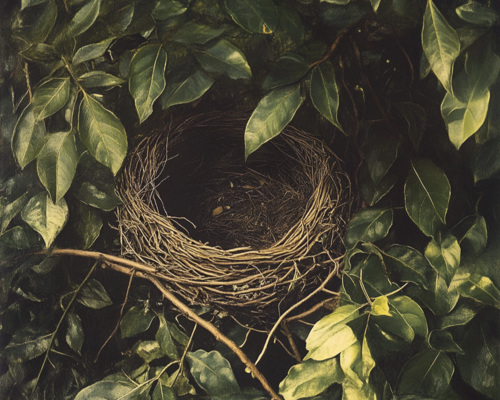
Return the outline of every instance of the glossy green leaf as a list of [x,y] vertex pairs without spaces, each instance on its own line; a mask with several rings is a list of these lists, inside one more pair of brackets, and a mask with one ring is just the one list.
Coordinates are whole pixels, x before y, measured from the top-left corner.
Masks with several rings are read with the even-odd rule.
[[65,338],[67,343],[73,350],[79,354],[81,354],[81,350],[84,340],[84,334],[81,321],[78,315],[72,312],[69,312],[66,317],[67,329]]
[[40,4],[45,2],[48,0],[21,0],[21,10],[23,10],[26,8]]
[[351,305],[347,305],[338,308],[332,313],[324,317],[314,325],[306,341],[306,347],[309,352],[303,360],[312,359],[318,361],[325,360],[334,357],[358,340],[353,331],[346,323],[355,319],[359,314],[358,307]]
[[340,356],[340,365],[346,377],[346,379],[343,384],[344,385],[350,381],[357,387],[361,387],[364,383],[368,382],[370,374],[376,364],[374,359],[372,357],[370,349],[365,335],[363,335],[363,340],[362,344],[358,341],[343,351]]
[[437,231],[445,222],[446,215],[451,194],[451,186],[444,172],[431,161],[427,159],[418,159],[412,162],[409,174],[405,184],[404,192],[405,198],[405,207],[408,214],[417,226],[428,236],[435,236]]
[[225,0],[225,6],[231,16],[236,23],[248,31],[254,33],[270,34],[274,32],[279,21],[279,16],[278,11],[272,0]]
[[39,17],[32,26],[29,31],[28,38],[33,42],[44,42],[52,30],[54,26],[57,19],[58,14],[56,5],[55,0],[50,0],[44,7],[43,13]]
[[335,78],[335,73],[332,64],[329,62],[319,64],[314,68],[312,73],[310,91],[311,101],[320,114],[326,118],[335,126],[342,131],[342,128],[338,120],[339,92]]
[[41,43],[33,43],[26,49],[21,52],[20,55],[28,60],[41,63],[48,63],[60,60],[60,58],[55,49],[52,45]]
[[78,79],[80,83],[84,88],[105,87],[110,87],[119,86],[125,83],[126,81],[113,75],[106,73],[102,71],[91,71],[80,76]]
[[208,72],[223,73],[227,75],[232,79],[249,79],[252,75],[250,67],[244,55],[241,50],[225,40],[218,40],[218,41],[201,49],[193,49],[193,52],[203,68]]
[[209,396],[219,396],[234,393],[239,393],[240,389],[232,371],[231,366],[227,360],[221,356],[219,352],[215,351],[207,352],[201,349],[194,352],[188,352],[187,357],[190,367],[190,372],[200,387],[207,392]]
[[181,374],[178,370],[169,376],[165,383],[167,386],[172,387],[178,396],[183,396],[189,394],[196,395],[196,391],[194,387],[190,383],[189,379],[183,374]]
[[476,215],[474,222],[465,233],[460,240],[460,245],[464,246],[468,249],[471,249],[472,252],[476,254],[480,253],[486,246],[488,239],[488,231],[486,221],[484,217],[480,215]]
[[447,235],[440,245],[433,239],[428,244],[425,250],[425,256],[429,261],[432,267],[444,278],[447,285],[450,284],[460,264],[461,249],[457,239],[453,236]]
[[187,11],[187,7],[181,2],[176,0],[163,0],[158,2],[154,10],[152,15],[154,19],[160,20],[164,20],[170,18],[181,15]]
[[500,328],[498,312],[487,316],[483,314],[483,318],[476,319],[475,322],[469,325],[464,338],[460,344],[464,351],[463,355],[458,354],[457,359],[459,371],[464,381],[480,392],[492,399],[500,398],[500,383],[498,378],[500,375],[500,341],[498,333]]
[[175,344],[173,340],[172,335],[170,332],[170,327],[167,323],[163,323],[158,330],[155,337],[160,346],[163,351],[172,361],[179,360],[179,353]]
[[122,338],[131,337],[148,330],[152,322],[155,317],[155,315],[152,311],[141,306],[134,306],[129,309],[125,314],[122,319],[120,323],[120,328]]
[[288,124],[293,118],[298,109],[303,102],[303,98],[300,92],[300,85],[297,84],[274,90],[264,97],[258,104],[247,124],[245,132],[245,159],[262,145],[277,136]]
[[173,79],[169,80],[166,86],[165,90],[160,99],[163,110],[175,105],[188,103],[198,99],[211,87],[214,82],[214,80],[201,71],[197,70],[191,75],[186,78],[182,77],[178,79],[174,76]]
[[475,1],[471,1],[456,8],[456,12],[459,17],[465,21],[469,22],[482,27],[490,27],[498,23],[499,19],[499,14],[489,6],[480,3]]
[[88,30],[93,24],[96,20],[100,12],[101,0],[89,0],[75,15],[69,24],[68,30],[71,36],[76,36],[81,34]]
[[2,352],[2,356],[14,362],[22,362],[34,359],[47,351],[51,339],[51,335],[40,335],[40,331],[31,328],[27,328],[14,333],[11,340],[5,347]]
[[32,243],[27,233],[23,227],[19,226],[16,226],[8,230],[7,230],[0,235],[0,244],[6,247],[14,249],[27,249],[32,247]]
[[280,19],[279,20],[279,28],[287,33],[291,37],[293,41],[299,44],[303,42],[305,34],[305,29],[299,14],[294,6],[290,4],[284,3],[279,8]]
[[33,266],[31,269],[38,274],[44,275],[50,272],[58,265],[59,265],[60,259],[59,257],[48,257],[38,264]]
[[41,120],[54,114],[62,108],[68,102],[70,86],[69,78],[53,78],[45,82],[36,89],[33,98],[33,112],[37,120]]
[[389,170],[381,179],[378,184],[374,184],[367,165],[363,163],[359,171],[359,177],[361,189],[361,195],[363,199],[368,205],[373,206],[379,202],[394,186],[399,178],[401,173],[401,169],[394,167],[389,169]]
[[429,343],[432,349],[439,351],[457,353],[463,353],[463,351],[459,345],[454,341],[453,337],[449,331],[435,330],[429,333]]
[[16,124],[12,138],[12,149],[16,159],[22,170],[30,162],[37,157],[44,144],[44,139],[46,130],[44,121],[37,121],[33,110],[34,108],[31,102],[22,112]]
[[373,349],[379,351],[388,351],[395,352],[407,347],[407,345],[413,341],[415,337],[415,332],[408,321],[398,312],[394,308],[390,307],[390,315],[370,315],[369,324],[369,332],[368,330],[369,339]]
[[123,202],[121,200],[116,194],[114,185],[104,184],[99,185],[99,187],[89,182],[83,182],[79,187],[75,194],[78,199],[87,205],[98,208],[104,211],[111,211]]
[[334,358],[321,361],[307,360],[292,367],[289,371],[286,377],[279,385],[279,393],[283,396],[285,400],[295,400],[312,397],[321,393],[334,383],[341,383],[344,379],[344,375],[340,367],[338,359]]
[[161,44],[153,44],[141,47],[133,57],[130,63],[130,67],[129,90],[134,99],[141,124],[153,113],[153,104],[161,94],[165,88],[166,83],[165,78],[165,73],[167,61],[167,54]]
[[152,399],[153,400],[177,400],[177,398],[173,389],[165,385],[160,382],[158,382],[153,392]]
[[137,354],[142,358],[143,358],[146,363],[150,363],[154,360],[164,357],[165,355],[158,342],[154,340],[149,340],[147,341],[140,341],[135,344],[133,348],[133,353]]
[[474,160],[473,170],[475,183],[477,182],[498,176],[500,169],[500,139],[492,139],[481,145]]
[[100,211],[97,209],[81,202],[77,202],[74,210],[72,210],[71,216],[73,220],[72,226],[76,236],[75,238],[78,244],[82,249],[86,249],[90,248],[99,236],[103,225]]
[[389,298],[389,302],[391,306],[391,313],[393,314],[398,313],[408,324],[414,330],[415,334],[426,337],[428,332],[427,321],[424,313],[421,307],[413,300],[407,296],[398,296]]
[[345,239],[345,244],[348,249],[354,248],[358,242],[374,242],[383,238],[386,236],[393,223],[393,213],[392,209],[365,209],[359,211],[349,222]]
[[262,85],[264,90],[269,90],[281,86],[287,85],[298,81],[309,71],[309,63],[300,55],[293,53],[288,53],[278,59],[277,63],[271,72],[265,79]]
[[386,315],[390,316],[389,309],[389,305],[388,298],[385,296],[378,296],[373,302],[371,306],[371,313],[375,315]]
[[454,62],[460,52],[460,42],[458,36],[455,31],[449,24],[434,4],[432,0],[428,0],[424,16],[422,35],[422,41],[423,49],[433,71],[448,92],[452,92],[452,75]]
[[29,194],[26,192],[15,200],[9,203],[0,198],[0,234],[4,233],[11,221],[24,207],[27,203],[29,199]]
[[457,277],[458,290],[462,296],[472,298],[484,304],[494,306],[500,309],[500,290],[495,285],[490,278],[476,274],[464,273]]
[[469,323],[478,313],[484,306],[476,302],[467,299],[463,299],[459,305],[449,313],[441,317],[437,322],[436,327],[442,330],[452,327],[463,326]]
[[419,394],[435,398],[444,392],[448,387],[454,372],[454,367],[452,362],[445,353],[431,349],[427,349],[412,358],[406,363],[401,372],[396,390],[399,395],[410,394]]
[[352,1],[350,0],[320,0],[320,2],[324,2],[337,5],[346,5]]
[[76,147],[74,133],[73,131],[49,134],[44,146],[37,159],[37,170],[40,180],[47,190],[52,200],[57,203],[62,199],[71,185],[76,172],[77,163],[79,158]]
[[346,279],[348,276],[350,282],[356,285],[356,289],[355,289],[348,285],[344,287],[350,287],[347,291],[352,297],[355,292],[359,292],[358,302],[362,304],[367,301],[358,281],[362,278],[363,285],[368,295],[372,298],[374,298],[391,293],[398,289],[398,286],[394,283],[390,282],[387,276],[387,272],[379,257],[375,255],[370,255],[365,260],[358,262],[354,268],[347,274],[343,274],[343,282],[347,283]]
[[76,300],[85,306],[91,308],[96,309],[100,309],[113,304],[110,298],[102,284],[98,281],[94,279],[90,279],[83,287],[78,296]]
[[189,44],[204,44],[211,40],[220,36],[226,29],[225,27],[216,28],[212,26],[196,23],[198,22],[190,21],[181,26],[176,32],[172,35],[171,40],[182,43]]
[[57,236],[62,230],[68,219],[68,207],[64,199],[59,200],[58,202],[54,204],[47,194],[42,192],[32,197],[21,213],[23,219],[30,227],[41,235],[47,248],[49,248]]
[[405,282],[411,282],[428,289],[432,289],[432,279],[434,272],[432,268],[424,256],[415,249],[408,246],[404,246],[394,245],[387,252],[383,253],[384,258],[391,274],[397,280]]
[[112,37],[97,43],[93,43],[82,47],[78,49],[73,58],[72,62],[73,66],[74,66],[86,61],[92,60],[103,55],[109,47],[114,38]]
[[402,115],[406,121],[408,125],[408,134],[415,150],[418,150],[421,138],[425,130],[427,115],[424,109],[419,105],[415,103],[409,102],[402,102],[396,105],[399,111]]
[[125,130],[119,119],[113,113],[102,106],[99,102],[85,93],[80,105],[78,121],[78,128],[81,140],[93,157],[99,162],[111,169],[114,175],[118,172],[126,155],[127,149],[127,138]]
[[371,2],[374,12],[377,12],[381,2],[381,0],[371,0]]
[[435,274],[434,279],[430,282],[431,289],[414,288],[410,293],[411,296],[420,299],[434,314],[439,316],[447,314],[455,307],[459,298],[459,294],[456,285],[452,283],[452,285],[448,286],[445,280],[439,274]]
[[141,387],[135,385],[134,383],[127,380],[123,380],[116,382],[115,381],[103,380],[87,387],[80,391],[75,398],[75,400],[85,400],[108,399],[138,399],[137,394]]

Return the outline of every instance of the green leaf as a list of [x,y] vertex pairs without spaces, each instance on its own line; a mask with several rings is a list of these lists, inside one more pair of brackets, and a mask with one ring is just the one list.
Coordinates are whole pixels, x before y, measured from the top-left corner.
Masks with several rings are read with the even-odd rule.
[[52,45],[41,43],[32,43],[27,49],[22,51],[20,55],[28,60],[41,63],[48,63],[60,60],[60,58],[55,49]]
[[381,0],[371,0],[371,2],[374,12],[377,12],[381,2]]
[[40,4],[45,2],[48,0],[21,0],[21,10],[23,10],[26,8]]
[[225,40],[218,40],[217,42],[201,49],[193,49],[193,52],[203,68],[208,72],[223,73],[227,75],[232,79],[249,79],[252,75],[250,67],[242,51],[227,41]]
[[165,78],[165,73],[167,61],[167,54],[161,44],[151,44],[140,48],[133,57],[130,63],[130,67],[129,90],[134,99],[141,124],[153,113],[153,104],[161,94],[165,88],[166,83]]
[[57,236],[62,230],[68,219],[68,206],[63,198],[54,204],[47,194],[43,191],[32,197],[21,213],[23,219],[30,227],[41,235],[47,248],[49,248]]
[[0,244],[6,247],[16,249],[27,249],[32,247],[32,242],[24,228],[20,226],[16,226],[4,232],[0,236]]
[[310,91],[311,101],[320,114],[326,118],[335,126],[342,131],[343,130],[338,120],[339,92],[335,78],[335,73],[332,64],[329,62],[325,62],[320,64],[314,68],[312,73]]
[[176,347],[169,329],[170,328],[167,323],[163,323],[158,330],[155,337],[161,348],[166,355],[173,361],[180,359],[179,354]]
[[112,381],[101,381],[85,388],[79,392],[74,400],[118,399],[125,399],[129,400],[134,399],[139,399],[138,395],[141,388],[141,386],[136,386],[133,382],[122,380],[118,382]]
[[158,2],[152,14],[153,18],[157,20],[165,20],[182,14],[186,12],[187,8],[184,4],[179,1],[175,0],[163,0]]
[[89,29],[93,24],[96,20],[100,12],[101,0],[89,0],[89,2],[82,7],[75,15],[69,24],[69,34],[74,37],[83,33]]
[[290,36],[292,40],[298,44],[301,44],[304,40],[305,33],[305,29],[299,14],[294,6],[294,5],[285,3],[280,6],[279,11],[280,17],[279,24],[279,28],[284,31]]
[[451,327],[462,326],[468,324],[477,314],[484,306],[476,302],[468,300],[462,300],[460,305],[453,310],[449,313],[441,317],[438,321],[436,325],[437,328],[443,330]]
[[434,272],[431,266],[422,254],[413,248],[406,246],[394,245],[386,252],[382,254],[391,273],[396,279],[405,282],[412,282],[427,289],[432,289],[432,279]]
[[322,361],[307,360],[292,367],[283,381],[279,384],[279,393],[283,396],[285,400],[295,400],[312,397],[321,393],[334,383],[341,383],[344,379],[344,375],[340,367],[338,359],[334,358]]
[[29,192],[25,192],[19,197],[15,200],[9,203],[3,201],[3,199],[0,199],[0,234],[3,234],[9,225],[11,221],[24,207],[27,203],[29,199]]
[[357,387],[362,387],[364,383],[368,382],[370,374],[376,364],[374,359],[372,358],[371,351],[364,333],[362,344],[358,341],[343,351],[340,356],[340,364],[347,379],[344,381],[343,386],[347,383],[351,383]]
[[[391,293],[398,289],[397,285],[389,281],[385,267],[378,256],[374,255],[369,255],[366,259],[361,262],[358,262],[348,275],[349,280],[346,280],[348,274],[344,274],[343,278],[343,282],[353,281],[362,279],[366,291],[371,298],[377,297]],[[347,291],[351,296],[352,300],[355,291],[359,292],[359,304],[364,303],[366,299],[359,283],[355,281],[356,289],[352,289],[351,287],[347,290],[347,285],[345,286]]]
[[153,392],[152,399],[153,400],[177,400],[177,398],[173,389],[165,385],[160,382],[158,382]]
[[36,120],[42,120],[54,114],[62,108],[69,100],[70,88],[70,82],[69,78],[53,78],[45,82],[36,89],[34,93],[32,102],[33,106],[33,110]]
[[452,79],[453,65],[460,52],[460,42],[458,36],[453,28],[448,23],[431,0],[428,0],[424,16],[422,35],[422,43],[425,54],[430,63],[432,70],[448,92],[452,92]]
[[419,159],[411,163],[409,175],[406,181],[404,190],[405,198],[405,207],[408,214],[417,226],[428,236],[435,236],[437,231],[445,222],[446,215],[451,194],[451,186],[445,174],[431,161],[427,159]]
[[95,309],[100,309],[113,304],[110,298],[102,284],[98,281],[94,279],[90,279],[83,287],[76,300],[87,307]]
[[65,336],[67,344],[76,352],[81,355],[81,350],[84,340],[84,334],[81,322],[79,316],[72,312],[69,312],[66,317],[67,327],[66,336]]
[[119,86],[125,83],[125,80],[122,79],[110,74],[108,74],[102,71],[91,71],[80,76],[78,79],[80,83],[84,88],[105,87],[110,87]]
[[401,170],[395,166],[389,169],[389,170],[381,179],[378,184],[374,184],[367,165],[363,163],[359,171],[359,178],[361,185],[361,193],[363,200],[371,206],[373,206],[377,203],[394,187],[400,176]]
[[373,123],[368,130],[367,134],[361,149],[361,153],[368,167],[371,179],[375,185],[379,184],[381,180],[388,172],[391,167],[394,163],[397,157],[401,143],[397,135],[387,123],[384,122],[380,123]]
[[175,105],[188,103],[198,99],[211,87],[214,82],[214,80],[201,71],[197,70],[191,75],[186,78],[182,77],[178,78],[174,76],[173,79],[169,80],[163,93],[160,100],[164,110]]
[[309,63],[300,55],[293,53],[288,53],[278,59],[277,63],[271,72],[265,79],[262,85],[263,89],[266,91],[277,87],[287,85],[298,81],[309,71]]
[[73,58],[72,62],[73,66],[74,66],[86,61],[92,60],[103,55],[111,44],[111,42],[116,38],[112,37],[97,43],[93,43],[82,47],[78,49]]
[[406,363],[401,372],[396,390],[399,395],[410,394],[420,394],[429,397],[436,398],[448,388],[454,371],[454,367],[452,362],[447,355],[442,352],[431,349],[427,349],[412,358]]
[[30,162],[37,157],[44,144],[44,139],[46,130],[44,121],[37,121],[33,110],[34,108],[31,102],[22,112],[16,124],[12,138],[12,149],[16,159],[22,170]]
[[473,167],[474,179],[476,183],[482,180],[488,179],[497,176],[500,171],[500,138],[498,139],[493,139],[488,141],[482,145],[480,147],[476,154]]
[[298,84],[274,90],[264,97],[258,104],[247,124],[245,132],[245,159],[262,145],[276,136],[282,131],[293,118],[293,117],[303,101],[300,91],[300,85]]
[[56,5],[55,0],[50,0],[44,7],[44,11],[30,28],[29,32],[28,37],[31,42],[44,42],[52,30],[54,26],[57,19],[58,14]]
[[414,288],[411,295],[416,298],[418,298],[436,315],[444,315],[450,312],[456,305],[459,298],[459,294],[456,286],[453,282],[449,287],[444,279],[439,274],[435,274],[434,278],[430,283],[431,288],[429,289]]
[[476,274],[465,273],[458,276],[457,277],[458,290],[462,296],[472,298],[484,304],[494,306],[500,309],[500,291],[491,280],[490,278]]
[[470,324],[461,343],[461,347],[464,351],[463,355],[457,354],[458,367],[461,375],[465,382],[481,393],[493,399],[500,399],[500,383],[498,378],[500,375],[500,342],[498,332],[500,331],[499,316],[497,312],[487,316],[483,314],[482,318],[477,318],[474,323]]
[[190,367],[190,372],[200,387],[207,392],[209,396],[219,396],[234,393],[240,393],[240,388],[235,378],[229,362],[216,351],[207,352],[201,349],[194,352],[188,352],[187,357]]
[[94,158],[99,162],[111,169],[114,175],[118,172],[126,155],[127,149],[127,138],[125,130],[119,119],[113,113],[102,106],[99,102],[85,93],[80,105],[78,128],[81,140]]
[[466,251],[470,251],[474,254],[479,254],[485,249],[488,239],[488,231],[486,221],[483,216],[476,214],[477,215],[472,215],[465,218],[453,228],[453,232],[458,239],[461,247]]
[[90,182],[83,182],[78,189],[75,195],[82,202],[90,206],[98,208],[104,211],[111,211],[123,202],[121,200],[116,194],[114,185],[108,184],[102,184],[98,187]]
[[402,115],[405,119],[408,125],[408,134],[415,150],[418,151],[419,147],[420,141],[425,130],[427,115],[424,109],[419,105],[415,103],[407,102],[401,102],[396,105],[398,109]]
[[371,313],[375,315],[386,315],[390,316],[389,309],[389,305],[388,298],[385,296],[378,296],[373,302],[371,306]]
[[100,211],[94,208],[78,201],[71,215],[72,217],[73,224],[71,224],[76,235],[77,242],[82,249],[87,249],[91,247],[100,234],[103,223]]
[[464,4],[456,8],[456,12],[459,17],[465,21],[469,22],[482,27],[491,27],[498,23],[499,17],[498,13],[490,7],[474,1],[471,1],[466,4]]
[[357,339],[353,331],[346,323],[355,319],[359,314],[357,306],[351,305],[347,305],[338,308],[332,313],[324,317],[314,325],[306,341],[306,347],[309,352],[303,360],[312,359],[318,361],[329,359],[334,357],[357,341]]
[[59,202],[64,196],[71,185],[76,172],[77,163],[79,158],[76,147],[74,133],[73,131],[50,134],[47,138],[44,146],[37,159],[37,170],[40,180],[47,190],[53,202]]
[[142,358],[143,358],[146,363],[149,363],[154,360],[164,357],[165,355],[158,342],[156,341],[140,341],[135,344],[133,349],[133,353],[138,354]]
[[2,351],[2,356],[7,358],[12,361],[18,363],[31,360],[45,353],[49,347],[49,344],[51,340],[51,335],[40,335],[39,330],[35,330],[31,328],[27,328],[15,333],[9,343]]
[[270,34],[274,32],[279,22],[279,16],[278,11],[272,0],[225,0],[225,7],[235,22],[243,28],[252,33],[257,33]]
[[50,272],[59,264],[60,258],[58,257],[46,257],[42,262],[38,264],[33,266],[31,269],[38,274],[44,275]]
[[446,352],[463,353],[463,351],[459,345],[454,341],[453,337],[450,332],[446,331],[437,330],[433,330],[429,335],[429,343],[431,347],[435,350]]
[[415,334],[426,337],[428,332],[427,321],[424,313],[421,307],[414,301],[410,297],[406,296],[399,296],[390,298],[389,302],[391,306],[394,310],[390,309],[392,314],[398,313],[408,324],[414,330]]
[[182,43],[189,44],[205,44],[209,41],[220,36],[226,29],[225,27],[217,28],[207,25],[201,24],[191,21],[189,21],[181,26],[176,32],[172,35],[171,40]]
[[447,235],[440,245],[433,239],[428,244],[425,250],[425,256],[431,265],[444,279],[447,285],[450,284],[460,264],[461,249],[457,239],[451,235]]
[[374,242],[383,238],[388,234],[393,222],[393,213],[392,209],[378,209],[374,208],[361,210],[352,218],[348,225],[345,240],[346,249],[354,248],[358,242]]
[[148,309],[141,306],[134,306],[128,310],[126,314],[122,318],[120,325],[121,334],[122,338],[131,337],[148,330],[151,324],[155,317],[154,313]]

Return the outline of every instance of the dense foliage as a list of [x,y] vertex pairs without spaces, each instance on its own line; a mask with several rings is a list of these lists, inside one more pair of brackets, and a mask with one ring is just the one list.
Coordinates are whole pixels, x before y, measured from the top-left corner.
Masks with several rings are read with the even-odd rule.
[[[330,313],[316,312],[308,324],[296,322],[289,327],[296,341],[302,343],[303,362],[263,359],[273,369],[277,362],[292,368],[272,383],[284,399],[500,399],[500,330],[499,217],[500,127],[499,38],[500,4],[491,1],[431,0],[11,0],[2,3],[0,142],[1,375],[0,395],[3,399],[46,398],[168,399],[202,397],[214,399],[264,399],[270,396],[241,371],[241,365],[224,346],[219,346],[180,316],[147,285],[111,274],[77,258],[50,256],[54,248],[117,250],[118,233],[108,228],[119,201],[114,185],[128,151],[147,130],[148,123],[196,108],[205,113],[221,107],[251,112],[243,139],[247,158],[292,121],[323,137],[344,160],[352,177],[358,211],[349,222],[338,309]],[[216,321],[240,345],[257,333],[223,320]],[[105,361],[93,361],[122,314],[119,332],[104,349]],[[211,310],[197,307],[196,311],[210,320]],[[129,302],[120,310],[126,291]]]

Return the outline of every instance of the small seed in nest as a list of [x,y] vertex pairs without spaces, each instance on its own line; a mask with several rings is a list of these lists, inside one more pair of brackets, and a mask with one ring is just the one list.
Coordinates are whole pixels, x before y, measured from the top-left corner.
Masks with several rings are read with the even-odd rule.
[[218,207],[216,207],[212,212],[212,216],[215,217],[219,215],[225,210],[229,210],[230,208],[230,206],[223,206],[225,207],[220,206]]

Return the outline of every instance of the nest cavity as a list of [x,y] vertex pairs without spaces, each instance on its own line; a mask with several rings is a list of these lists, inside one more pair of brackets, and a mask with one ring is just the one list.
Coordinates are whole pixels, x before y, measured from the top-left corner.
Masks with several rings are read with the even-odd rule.
[[269,313],[269,305],[288,297],[295,300],[321,281],[343,252],[342,237],[350,209],[350,183],[338,159],[321,141],[296,128],[288,127],[278,136],[244,160],[243,134],[248,117],[234,114],[195,115],[157,131],[142,141],[131,156],[120,178],[119,191],[124,203],[117,212],[122,243],[122,255],[131,256],[138,261],[155,267],[157,277],[163,280],[169,288],[192,304],[208,305],[220,310],[239,310],[256,318]]

